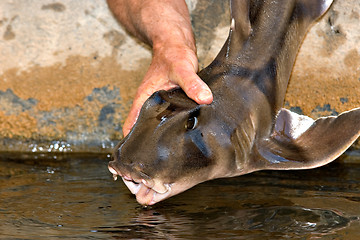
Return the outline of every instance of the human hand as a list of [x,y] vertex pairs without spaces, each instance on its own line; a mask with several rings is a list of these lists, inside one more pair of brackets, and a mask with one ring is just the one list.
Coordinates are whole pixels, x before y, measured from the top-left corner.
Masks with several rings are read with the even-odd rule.
[[135,123],[137,119],[142,106],[147,99],[155,92],[159,90],[168,90],[180,86],[189,97],[199,104],[209,104],[212,102],[213,98],[210,88],[200,79],[196,73],[198,69],[198,62],[196,54],[194,50],[186,46],[182,45],[169,46],[161,45],[153,48],[153,56],[151,64],[141,84],[138,89],[128,116],[123,127],[123,133],[125,137],[128,134]]

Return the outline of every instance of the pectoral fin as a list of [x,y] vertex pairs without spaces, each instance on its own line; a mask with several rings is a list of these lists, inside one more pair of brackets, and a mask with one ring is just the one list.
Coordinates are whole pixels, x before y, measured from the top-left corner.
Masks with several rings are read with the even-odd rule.
[[258,154],[257,159],[254,159],[254,164],[253,169],[259,170],[264,169],[276,169],[280,170],[299,169],[306,169],[318,167],[326,164],[332,161],[342,154],[360,135],[360,107],[343,113],[336,117],[330,117],[320,118],[314,121],[307,117],[296,114],[284,109],[281,110],[277,117],[273,133],[270,138],[261,140],[256,146],[255,150]]

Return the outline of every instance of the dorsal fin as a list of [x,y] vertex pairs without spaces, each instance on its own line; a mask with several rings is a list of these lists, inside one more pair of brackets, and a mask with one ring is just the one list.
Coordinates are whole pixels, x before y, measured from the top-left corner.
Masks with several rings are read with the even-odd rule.
[[[202,78],[206,77],[204,76],[215,69],[213,69],[214,65],[221,66],[225,66],[231,62],[236,63],[238,54],[243,48],[245,42],[251,36],[252,30],[250,20],[250,6],[251,0],[231,0],[230,3],[231,18],[229,35],[226,41],[222,47],[220,51],[212,63],[207,67],[200,71],[199,76]],[[217,70],[220,68],[215,68]]]
[[251,26],[249,16],[249,0],[233,0],[230,2],[231,20],[230,31],[229,36],[228,47],[227,45],[228,51],[233,48],[240,48],[245,39],[247,39],[251,33]]
[[[230,0],[231,18],[230,31],[227,41],[218,55],[217,60],[223,61],[226,59],[231,60],[229,59],[235,60],[243,47],[245,42],[251,37],[253,29],[257,27],[251,25],[259,19],[263,19],[259,22],[264,22],[264,20],[275,23],[273,25],[263,26],[264,28],[259,31],[264,34],[264,37],[270,37],[265,34],[271,32],[273,28],[275,35],[280,33],[276,33],[276,27],[282,27],[276,25],[277,21],[274,21],[278,15],[280,20],[282,15],[286,17],[286,11],[293,11],[295,8],[300,11],[300,15],[307,18],[311,22],[318,18],[327,11],[334,0],[280,0],[270,1],[248,0]],[[267,38],[264,38],[264,44],[266,45]]]

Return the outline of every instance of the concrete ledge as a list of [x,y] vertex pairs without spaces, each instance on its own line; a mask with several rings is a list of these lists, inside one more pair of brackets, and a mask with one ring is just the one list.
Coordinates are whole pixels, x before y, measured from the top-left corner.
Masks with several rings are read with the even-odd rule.
[[[6,0],[0,2],[0,114],[0,152],[46,152],[98,152],[108,153],[121,138],[121,125],[125,119],[137,87],[141,81],[151,60],[150,48],[129,37],[109,12],[105,1],[65,0],[59,2],[48,0]],[[360,30],[359,26],[360,12],[360,0],[336,1],[329,12],[317,23],[311,29],[303,43],[294,68],[285,103],[285,107],[314,118],[325,115],[336,115],[341,112],[360,106]],[[227,37],[229,25],[228,1],[187,0],[197,41],[198,53],[201,67],[206,66],[215,56]],[[359,149],[359,143],[353,147]]]

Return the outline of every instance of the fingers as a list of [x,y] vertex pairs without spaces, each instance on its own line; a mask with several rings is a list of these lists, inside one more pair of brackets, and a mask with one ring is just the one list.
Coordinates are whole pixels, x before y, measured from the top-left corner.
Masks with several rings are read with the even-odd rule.
[[139,114],[143,104],[154,92],[158,90],[158,87],[152,85],[152,83],[151,79],[146,81],[146,77],[143,79],[145,80],[139,87],[137,91],[137,93],[133,101],[133,103],[127,118],[123,126],[123,133],[124,137],[128,134],[133,126],[137,120]]
[[137,120],[141,107],[143,103],[140,102],[142,101],[134,101],[134,102],[128,115],[123,126],[123,133],[124,137],[127,136],[133,126]]
[[155,92],[162,89],[167,90],[178,86],[168,81],[168,79],[164,77],[163,71],[159,71],[159,68],[151,66],[148,71],[144,78],[142,83],[138,89],[131,108],[127,118],[123,126],[123,133],[124,137],[128,134],[133,126],[136,122],[142,106],[149,97]]

